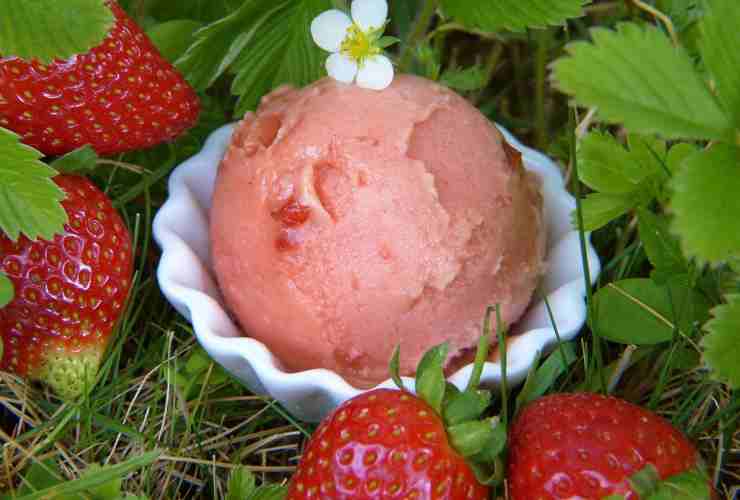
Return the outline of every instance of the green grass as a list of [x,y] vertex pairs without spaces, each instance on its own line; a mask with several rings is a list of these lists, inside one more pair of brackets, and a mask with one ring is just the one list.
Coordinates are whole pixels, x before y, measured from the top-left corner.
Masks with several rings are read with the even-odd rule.
[[[175,144],[101,162],[93,176],[125,216],[136,244],[136,277],[129,303],[91,396],[75,404],[65,404],[43,387],[0,372],[0,405],[18,418],[0,417],[0,491],[27,492],[46,484],[37,479],[45,475],[66,480],[78,479],[91,465],[142,465],[124,476],[123,491],[151,498],[224,498],[230,471],[243,464],[263,482],[287,482],[313,426],[293,419],[275,401],[251,393],[209,360],[196,343],[190,327],[163,298],[154,279],[159,251],[151,236],[152,218],[166,198],[166,179],[175,166],[199,150],[207,134],[228,121],[235,103],[228,92],[228,82],[218,82],[204,97],[205,111],[198,126]],[[550,391],[606,391],[653,409],[673,422],[697,443],[719,490],[728,498],[740,481],[740,395],[710,378],[695,347],[699,332],[655,346],[620,346],[595,337],[586,326],[577,344],[577,361],[555,381]],[[642,13],[619,2],[597,2],[586,17],[570,22],[568,33],[561,29],[483,37],[452,31],[435,41],[446,66],[482,62],[491,76],[487,88],[466,95],[487,115],[506,126],[526,143],[537,146],[559,160],[576,193],[585,188],[575,181],[578,166],[571,160],[587,110],[571,110],[566,98],[549,87],[547,65],[560,55],[567,40],[584,37],[590,25],[611,25],[619,19],[640,17]],[[635,229],[636,218],[630,213],[592,234],[604,266],[596,288],[624,278],[649,276],[650,268]],[[498,411],[504,398],[511,413],[520,388],[511,388],[511,393],[495,402]],[[146,451],[159,451],[150,464],[136,464]],[[146,2],[133,2],[138,13],[145,12]],[[717,274],[716,301],[724,278]],[[102,472],[93,472],[87,478],[103,480]]]

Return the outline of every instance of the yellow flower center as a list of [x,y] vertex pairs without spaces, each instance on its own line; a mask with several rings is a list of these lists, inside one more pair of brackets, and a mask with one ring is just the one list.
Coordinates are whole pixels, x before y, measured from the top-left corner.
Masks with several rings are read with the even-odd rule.
[[365,59],[381,53],[381,49],[375,46],[372,42],[371,36],[354,23],[348,30],[347,35],[341,46],[341,53],[355,60],[361,65]]

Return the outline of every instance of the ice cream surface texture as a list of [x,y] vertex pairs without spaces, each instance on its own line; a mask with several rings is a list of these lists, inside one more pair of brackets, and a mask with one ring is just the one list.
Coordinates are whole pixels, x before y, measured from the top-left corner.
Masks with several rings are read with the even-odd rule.
[[463,354],[477,343],[486,306],[500,304],[503,320],[510,325],[525,311],[542,272],[546,240],[538,178],[525,171],[517,154],[503,142],[502,134],[477,110],[453,91],[422,78],[400,75],[385,91],[368,90],[326,79],[303,89],[281,88],[264,98],[256,114],[249,113],[238,127],[219,170],[211,215],[212,254],[217,278],[229,308],[247,335],[262,341],[289,372],[323,367],[337,372],[356,387],[367,388],[388,379],[388,363],[396,344],[401,347],[401,373],[410,376],[425,350],[448,340],[451,353]]

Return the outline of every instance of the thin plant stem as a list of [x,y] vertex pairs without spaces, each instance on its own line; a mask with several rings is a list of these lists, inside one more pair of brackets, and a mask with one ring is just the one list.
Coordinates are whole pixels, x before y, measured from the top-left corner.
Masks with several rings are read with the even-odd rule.
[[500,305],[496,304],[497,335],[500,355],[501,373],[501,394],[502,404],[501,416],[503,424],[508,426],[508,392],[507,369],[507,348],[505,327],[502,322],[500,311]]
[[[570,121],[570,152],[573,175],[571,180],[573,192],[576,202],[576,218],[581,249],[582,265],[584,273],[584,286],[586,294],[588,316],[587,321],[593,336],[593,351],[592,363],[596,365],[596,372],[599,379],[599,386],[604,394],[608,391],[601,366],[603,360],[601,352],[601,340],[595,327],[595,323],[590,271],[587,242],[584,227],[583,213],[581,199],[581,187],[578,172],[578,164],[576,152],[576,139],[575,132],[577,120],[577,110],[573,109]],[[587,383],[592,386],[591,371],[590,368],[587,372]]]
[[426,0],[424,6],[415,23],[411,34],[404,47],[400,57],[400,70],[406,73],[409,69],[413,59],[413,53],[418,42],[422,40],[425,35],[430,23],[436,12],[439,0]]
[[547,120],[545,106],[547,59],[549,52],[551,38],[551,34],[550,30],[544,29],[536,32],[537,45],[535,69],[536,73],[535,100],[535,111],[536,139],[537,147],[541,150],[546,150],[548,139]]
[[665,14],[656,8],[646,3],[642,0],[631,0],[634,5],[640,9],[646,12],[663,23],[672,41],[674,46],[679,46],[680,43],[673,24],[670,18]]

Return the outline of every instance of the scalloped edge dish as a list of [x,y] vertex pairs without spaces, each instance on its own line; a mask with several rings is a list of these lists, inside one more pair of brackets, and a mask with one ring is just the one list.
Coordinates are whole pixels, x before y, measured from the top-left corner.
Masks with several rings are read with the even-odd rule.
[[[307,421],[318,421],[339,404],[363,391],[352,386],[336,373],[324,368],[292,373],[281,370],[279,362],[262,343],[243,335],[225,309],[211,266],[208,213],[219,164],[228,146],[234,128],[234,124],[221,127],[210,136],[201,152],[176,168],[169,179],[169,197],[154,219],[154,236],[163,251],[157,273],[161,289],[173,306],[192,324],[199,342],[212,357],[255,393],[270,395],[284,405],[294,416]],[[570,213],[575,207],[575,199],[567,192],[560,169],[546,156],[522,145],[499,125],[507,141],[522,153],[525,167],[543,179],[544,210],[548,233],[547,270],[528,310],[515,326],[507,344],[507,380],[516,385],[524,379],[539,353],[550,349],[558,340],[548,313],[544,298],[549,302],[558,334],[562,340],[572,340],[586,321],[585,286],[579,235],[571,226]],[[484,385],[495,385],[502,377],[500,362],[487,362],[481,379]],[[472,372],[472,365],[467,365],[449,377],[449,381],[463,389]],[[600,270],[600,261],[590,242],[587,246],[591,278],[595,282]],[[394,384],[389,380],[379,386],[390,387]],[[407,384],[412,385],[412,379],[404,379]]]

